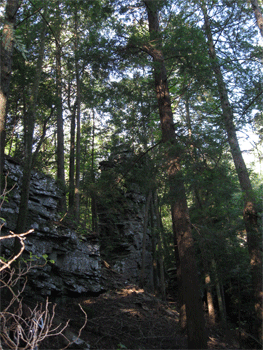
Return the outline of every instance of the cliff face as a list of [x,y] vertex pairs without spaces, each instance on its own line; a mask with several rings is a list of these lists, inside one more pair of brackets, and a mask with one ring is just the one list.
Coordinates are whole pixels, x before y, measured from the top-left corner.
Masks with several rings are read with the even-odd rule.
[[[136,175],[136,171],[124,180],[123,184],[120,186],[120,172],[125,174],[129,168],[133,163],[133,158],[134,154],[131,152],[123,152],[101,163],[101,167],[102,177],[109,178],[109,183],[113,185],[113,197],[107,196],[106,205],[101,201],[98,207],[99,223],[99,228],[101,240],[101,254],[110,264],[114,270],[118,271],[128,281],[138,284],[140,281],[140,277],[142,265],[142,260],[143,238],[146,198],[140,182]],[[152,238],[148,229],[146,232],[145,257],[145,273],[144,286],[149,290],[153,290],[153,270],[152,247]],[[137,172],[141,174],[141,169]]]
[[[80,240],[74,231],[60,223],[57,208],[58,200],[60,196],[60,192],[55,182],[52,178],[40,173],[33,171],[31,177],[28,220],[27,227],[29,229],[34,228],[34,232],[26,237],[25,243],[26,247],[25,252],[25,258],[33,257],[35,267],[29,271],[27,287],[26,291],[28,295],[49,296],[59,299],[65,296],[77,295],[81,293],[100,292],[103,290],[100,277],[100,249],[98,241],[88,237],[84,239]],[[8,175],[8,183],[16,185],[8,196],[8,201],[5,201],[1,209],[0,217],[5,219],[5,224],[2,229],[1,235],[5,235],[10,231],[15,229],[19,209],[20,193],[22,174],[22,167],[18,164],[11,160],[6,160],[5,165],[5,170]],[[13,240],[1,240],[1,256],[8,256],[12,254]],[[43,268],[37,265],[43,265],[43,255],[47,256],[47,262]]]
[[[30,270],[28,277],[28,282],[26,291],[28,295],[47,296],[53,297],[56,301],[65,297],[79,295],[83,293],[99,293],[108,288],[108,282],[101,267],[101,257],[108,262],[115,271],[119,273],[122,279],[128,283],[138,283],[141,269],[145,198],[141,193],[139,185],[132,181],[125,190],[118,188],[114,189],[114,198],[107,198],[106,203],[101,201],[99,207],[99,232],[100,240],[95,236],[89,235],[79,238],[75,231],[61,222],[58,212],[58,201],[61,194],[54,179],[36,171],[32,171],[31,178],[27,229],[34,228],[34,232],[27,236],[25,243],[25,259],[33,257],[35,267]],[[5,223],[0,234],[3,235],[15,230],[19,207],[22,175],[22,167],[13,160],[8,158],[5,163],[5,171],[8,176],[9,188],[16,184],[14,188],[8,195],[8,201],[4,202],[0,212],[0,218],[4,218]],[[151,238],[147,232],[146,237],[146,264],[145,273],[148,289],[152,289],[152,247]],[[0,241],[0,256],[8,257],[12,255],[14,240],[9,240]],[[104,166],[110,170],[113,163],[105,161]],[[47,257],[47,263],[43,265],[43,255]]]

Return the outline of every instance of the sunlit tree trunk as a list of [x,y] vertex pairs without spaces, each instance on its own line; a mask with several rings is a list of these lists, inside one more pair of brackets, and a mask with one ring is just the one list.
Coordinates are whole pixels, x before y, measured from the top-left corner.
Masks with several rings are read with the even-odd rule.
[[9,88],[11,76],[14,39],[14,30],[16,19],[16,14],[19,7],[19,0],[6,0],[5,17],[5,21],[1,36],[0,55],[0,195],[2,194],[1,181],[1,175],[3,174],[4,158],[5,136],[5,124],[7,109],[7,101],[9,92]]
[[247,169],[239,145],[235,127],[233,113],[228,96],[226,85],[224,81],[221,69],[217,57],[211,29],[210,20],[204,3],[202,1],[202,9],[204,17],[205,27],[207,39],[212,66],[217,82],[218,91],[220,98],[223,117],[232,156],[235,166],[241,188],[244,195],[245,202],[243,216],[247,234],[247,242],[250,258],[250,262],[255,302],[255,308],[259,338],[263,343],[263,333],[262,329],[263,325],[263,308],[262,271],[262,245],[260,229],[258,220],[259,220],[255,202],[255,198]]
[[263,37],[263,16],[259,6],[259,4],[257,0],[250,0],[252,7],[256,20],[258,26],[262,37]]
[[209,319],[209,323],[213,326],[215,325],[215,310],[214,306],[212,293],[211,282],[210,274],[207,271],[205,278],[206,289],[207,297],[208,315]]
[[162,131],[162,139],[167,147],[167,173],[170,184],[170,194],[174,234],[176,237],[182,274],[182,281],[184,297],[184,301],[186,306],[188,343],[188,347],[192,349],[203,349],[207,348],[207,340],[205,332],[205,325],[199,286],[197,267],[195,257],[194,244],[191,230],[191,226],[180,162],[180,155],[182,151],[177,142],[174,128],[173,117],[167,79],[166,67],[165,66],[160,35],[158,13],[157,6],[161,4],[156,1],[145,0],[144,3],[147,10],[150,36],[151,42],[142,48],[152,56],[154,69],[155,85]]

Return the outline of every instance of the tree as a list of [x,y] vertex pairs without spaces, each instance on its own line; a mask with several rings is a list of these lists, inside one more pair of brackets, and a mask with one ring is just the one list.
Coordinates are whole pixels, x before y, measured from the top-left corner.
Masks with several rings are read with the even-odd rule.
[[[57,151],[56,149],[57,157],[57,180],[61,187],[63,192],[65,192],[65,181],[64,158],[64,142],[63,119],[62,92],[62,79],[61,56],[61,42],[60,38],[61,34],[61,18],[60,1],[58,0],[56,3],[56,20],[57,24],[56,29],[56,39],[55,37],[56,45],[56,85],[57,99],[56,103],[57,109]],[[64,193],[61,197],[59,205],[61,211],[66,210],[66,198]]]
[[259,4],[257,0],[250,0],[257,24],[259,28],[262,38],[263,36],[263,21],[262,10],[261,12]]
[[[38,95],[39,88],[43,64],[45,47],[45,39],[47,27],[45,19],[43,20],[42,25],[40,41],[39,48],[39,52],[35,69],[35,75],[33,84],[31,88],[28,106],[27,110],[24,117],[24,132],[25,154],[23,173],[21,197],[20,201],[19,212],[16,227],[16,233],[21,233],[25,231],[27,219],[28,206],[30,183],[31,173],[32,167],[33,137],[35,125],[36,114],[36,110]],[[15,248],[15,253],[19,248],[16,243]],[[44,18],[47,12],[45,7]]]
[[143,48],[153,59],[153,63],[155,86],[162,132],[162,141],[168,148],[166,152],[167,170],[170,188],[170,196],[172,209],[173,228],[178,248],[180,264],[182,271],[182,280],[184,297],[184,301],[186,305],[188,344],[188,348],[193,348],[202,349],[207,348],[207,343],[202,305],[200,294],[198,277],[192,233],[184,185],[181,168],[180,159],[181,148],[176,138],[173,120],[173,115],[170,98],[166,70],[162,48],[162,44],[159,26],[158,9],[162,2],[161,1],[155,2],[145,0],[144,3],[147,11],[150,37],[150,43],[146,44]]
[[245,203],[244,207],[243,216],[246,228],[248,249],[250,256],[251,271],[254,291],[255,304],[255,308],[258,326],[259,337],[262,342],[263,338],[262,326],[263,318],[263,311],[262,268],[262,259],[260,230],[256,205],[256,202],[248,172],[240,149],[236,132],[233,113],[227,90],[215,49],[215,46],[212,34],[210,21],[204,1],[200,3],[203,13],[208,47],[212,68],[216,77],[218,92],[220,99],[224,123],[227,134],[231,152],[239,180],[240,186],[244,194],[244,199]]
[[79,223],[80,209],[80,140],[81,134],[80,136],[81,127],[80,129],[81,119],[81,101],[80,80],[79,57],[78,52],[79,48],[78,17],[78,10],[75,6],[74,13],[74,39],[75,63],[76,85],[76,118],[77,124],[76,147],[76,166],[75,189],[75,219],[77,223]]
[[2,192],[1,189],[2,180],[1,177],[3,173],[4,160],[5,138],[5,124],[7,109],[7,104],[9,92],[9,88],[11,76],[13,51],[15,36],[15,30],[16,16],[19,6],[19,0],[7,0],[6,4],[5,13],[5,22],[2,33],[1,37],[0,56],[0,118],[0,193]]

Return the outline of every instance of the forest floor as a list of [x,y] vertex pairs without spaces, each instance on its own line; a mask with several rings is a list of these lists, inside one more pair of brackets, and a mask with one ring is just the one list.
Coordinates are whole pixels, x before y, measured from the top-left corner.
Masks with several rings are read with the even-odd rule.
[[[177,304],[175,300],[162,301],[153,295],[134,285],[125,285],[125,281],[121,280],[114,271],[104,270],[104,277],[107,281],[109,289],[104,293],[97,296],[92,296],[75,299],[65,305],[58,305],[56,309],[56,314],[59,318],[59,321],[65,322],[70,319],[69,327],[70,331],[77,335],[85,321],[85,316],[79,307],[79,303],[86,313],[87,317],[86,324],[81,333],[80,338],[90,345],[90,349],[187,349],[187,341],[186,334],[181,333],[179,327],[179,316]],[[209,349],[245,349],[252,348],[245,344],[239,345],[238,337],[235,331],[225,330],[221,330],[218,326],[214,328],[207,327]],[[64,347],[66,341],[61,336],[49,338],[41,345],[39,349],[60,349]],[[72,344],[67,349],[78,349],[84,347]]]

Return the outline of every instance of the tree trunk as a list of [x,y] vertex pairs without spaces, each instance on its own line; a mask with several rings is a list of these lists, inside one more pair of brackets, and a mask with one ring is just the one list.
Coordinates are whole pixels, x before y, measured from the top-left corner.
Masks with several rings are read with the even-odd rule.
[[209,54],[211,58],[212,66],[217,81],[218,91],[220,97],[221,105],[225,127],[227,134],[231,152],[239,180],[240,186],[245,198],[245,202],[243,216],[247,234],[247,241],[249,254],[255,302],[255,309],[257,321],[257,333],[258,331],[260,341],[263,342],[263,310],[262,269],[262,246],[260,230],[257,211],[255,202],[255,198],[247,169],[239,145],[236,133],[233,114],[228,97],[227,89],[223,77],[216,53],[211,30],[210,22],[205,5],[202,5],[202,9],[204,17],[205,27],[209,49]]
[[221,284],[218,276],[216,263],[214,259],[212,261],[212,266],[214,274],[215,280],[216,290],[218,303],[220,319],[222,327],[225,328],[226,328],[227,324],[226,315],[226,309],[224,303],[224,299],[221,290]]
[[151,200],[152,196],[152,192],[150,191],[147,197],[146,205],[145,206],[144,225],[143,235],[142,246],[142,263],[140,279],[140,287],[143,288],[145,284],[145,263],[146,243],[146,239],[148,224],[148,217]]
[[193,240],[184,184],[181,171],[180,158],[181,150],[177,145],[173,121],[173,116],[168,86],[166,69],[162,52],[162,47],[160,35],[158,14],[157,7],[159,2],[147,0],[144,1],[147,10],[151,43],[143,47],[152,57],[154,66],[155,85],[162,131],[162,139],[169,149],[167,153],[167,171],[170,184],[170,193],[174,234],[176,237],[182,274],[182,279],[184,299],[186,306],[188,343],[188,347],[192,349],[203,349],[207,348],[207,341],[205,331],[205,325],[200,292]]
[[74,106],[71,117],[70,139],[70,152],[69,173],[69,209],[70,217],[74,215],[75,195],[75,119],[76,105],[74,105]]
[[182,277],[182,273],[180,261],[178,248],[177,241],[176,237],[174,237],[174,244],[175,248],[174,253],[175,251],[175,257],[177,272],[177,280],[178,298],[180,311],[179,318],[180,329],[182,333],[184,333],[187,327],[187,325],[186,304],[184,298],[183,286]]
[[75,199],[75,219],[77,223],[79,223],[80,209],[80,104],[81,98],[80,93],[80,80],[79,71],[78,52],[79,46],[78,21],[78,17],[77,8],[75,8],[75,34],[74,32],[75,38],[75,63],[76,85],[76,91],[77,113],[77,124],[76,147],[76,166]]
[[[30,182],[32,163],[32,157],[33,135],[34,131],[35,119],[36,106],[39,88],[40,81],[41,77],[45,45],[46,23],[44,20],[41,34],[39,52],[36,68],[34,80],[30,96],[28,109],[25,114],[24,119],[24,131],[25,151],[25,155],[21,191],[21,195],[18,218],[16,228],[16,233],[23,233],[26,228],[28,205]],[[15,244],[15,253],[17,252],[16,249],[20,249],[20,243],[16,242],[19,244]]]
[[160,215],[158,201],[157,193],[155,190],[154,198],[154,202],[157,224],[157,236],[158,254],[158,258],[160,273],[160,280],[161,296],[163,301],[166,301],[166,293],[165,282],[164,267],[164,263],[163,256],[164,256],[163,251],[162,236],[162,232],[161,217]]
[[210,274],[207,272],[205,276],[206,291],[207,295],[207,300],[208,312],[209,322],[211,326],[215,326],[215,320],[216,318],[214,306],[212,293],[211,282]]
[[19,7],[19,0],[7,0],[6,4],[5,13],[5,23],[3,29],[1,38],[0,53],[0,196],[2,193],[2,178],[4,162],[5,135],[5,125],[7,109],[7,103],[9,91],[10,82],[11,78],[12,62],[13,51],[14,35],[14,30],[16,19],[16,14]]
[[64,156],[64,140],[63,121],[62,98],[62,83],[61,60],[60,36],[61,28],[60,5],[60,1],[57,1],[56,8],[56,19],[58,27],[56,36],[56,81],[57,101],[56,106],[57,104],[57,151],[56,149],[57,157],[57,177],[58,183],[63,192],[63,194],[60,199],[59,204],[59,211],[66,211],[65,181]]
[[250,0],[254,13],[256,20],[258,26],[262,37],[263,37],[263,17],[257,0]]
[[[92,182],[95,186],[95,171],[94,167],[95,155],[95,113],[93,108],[92,111],[92,155],[91,172],[91,176]],[[98,228],[97,209],[97,203],[95,193],[95,192],[92,188],[91,197],[91,202],[92,222],[92,228],[93,232],[98,232]]]

